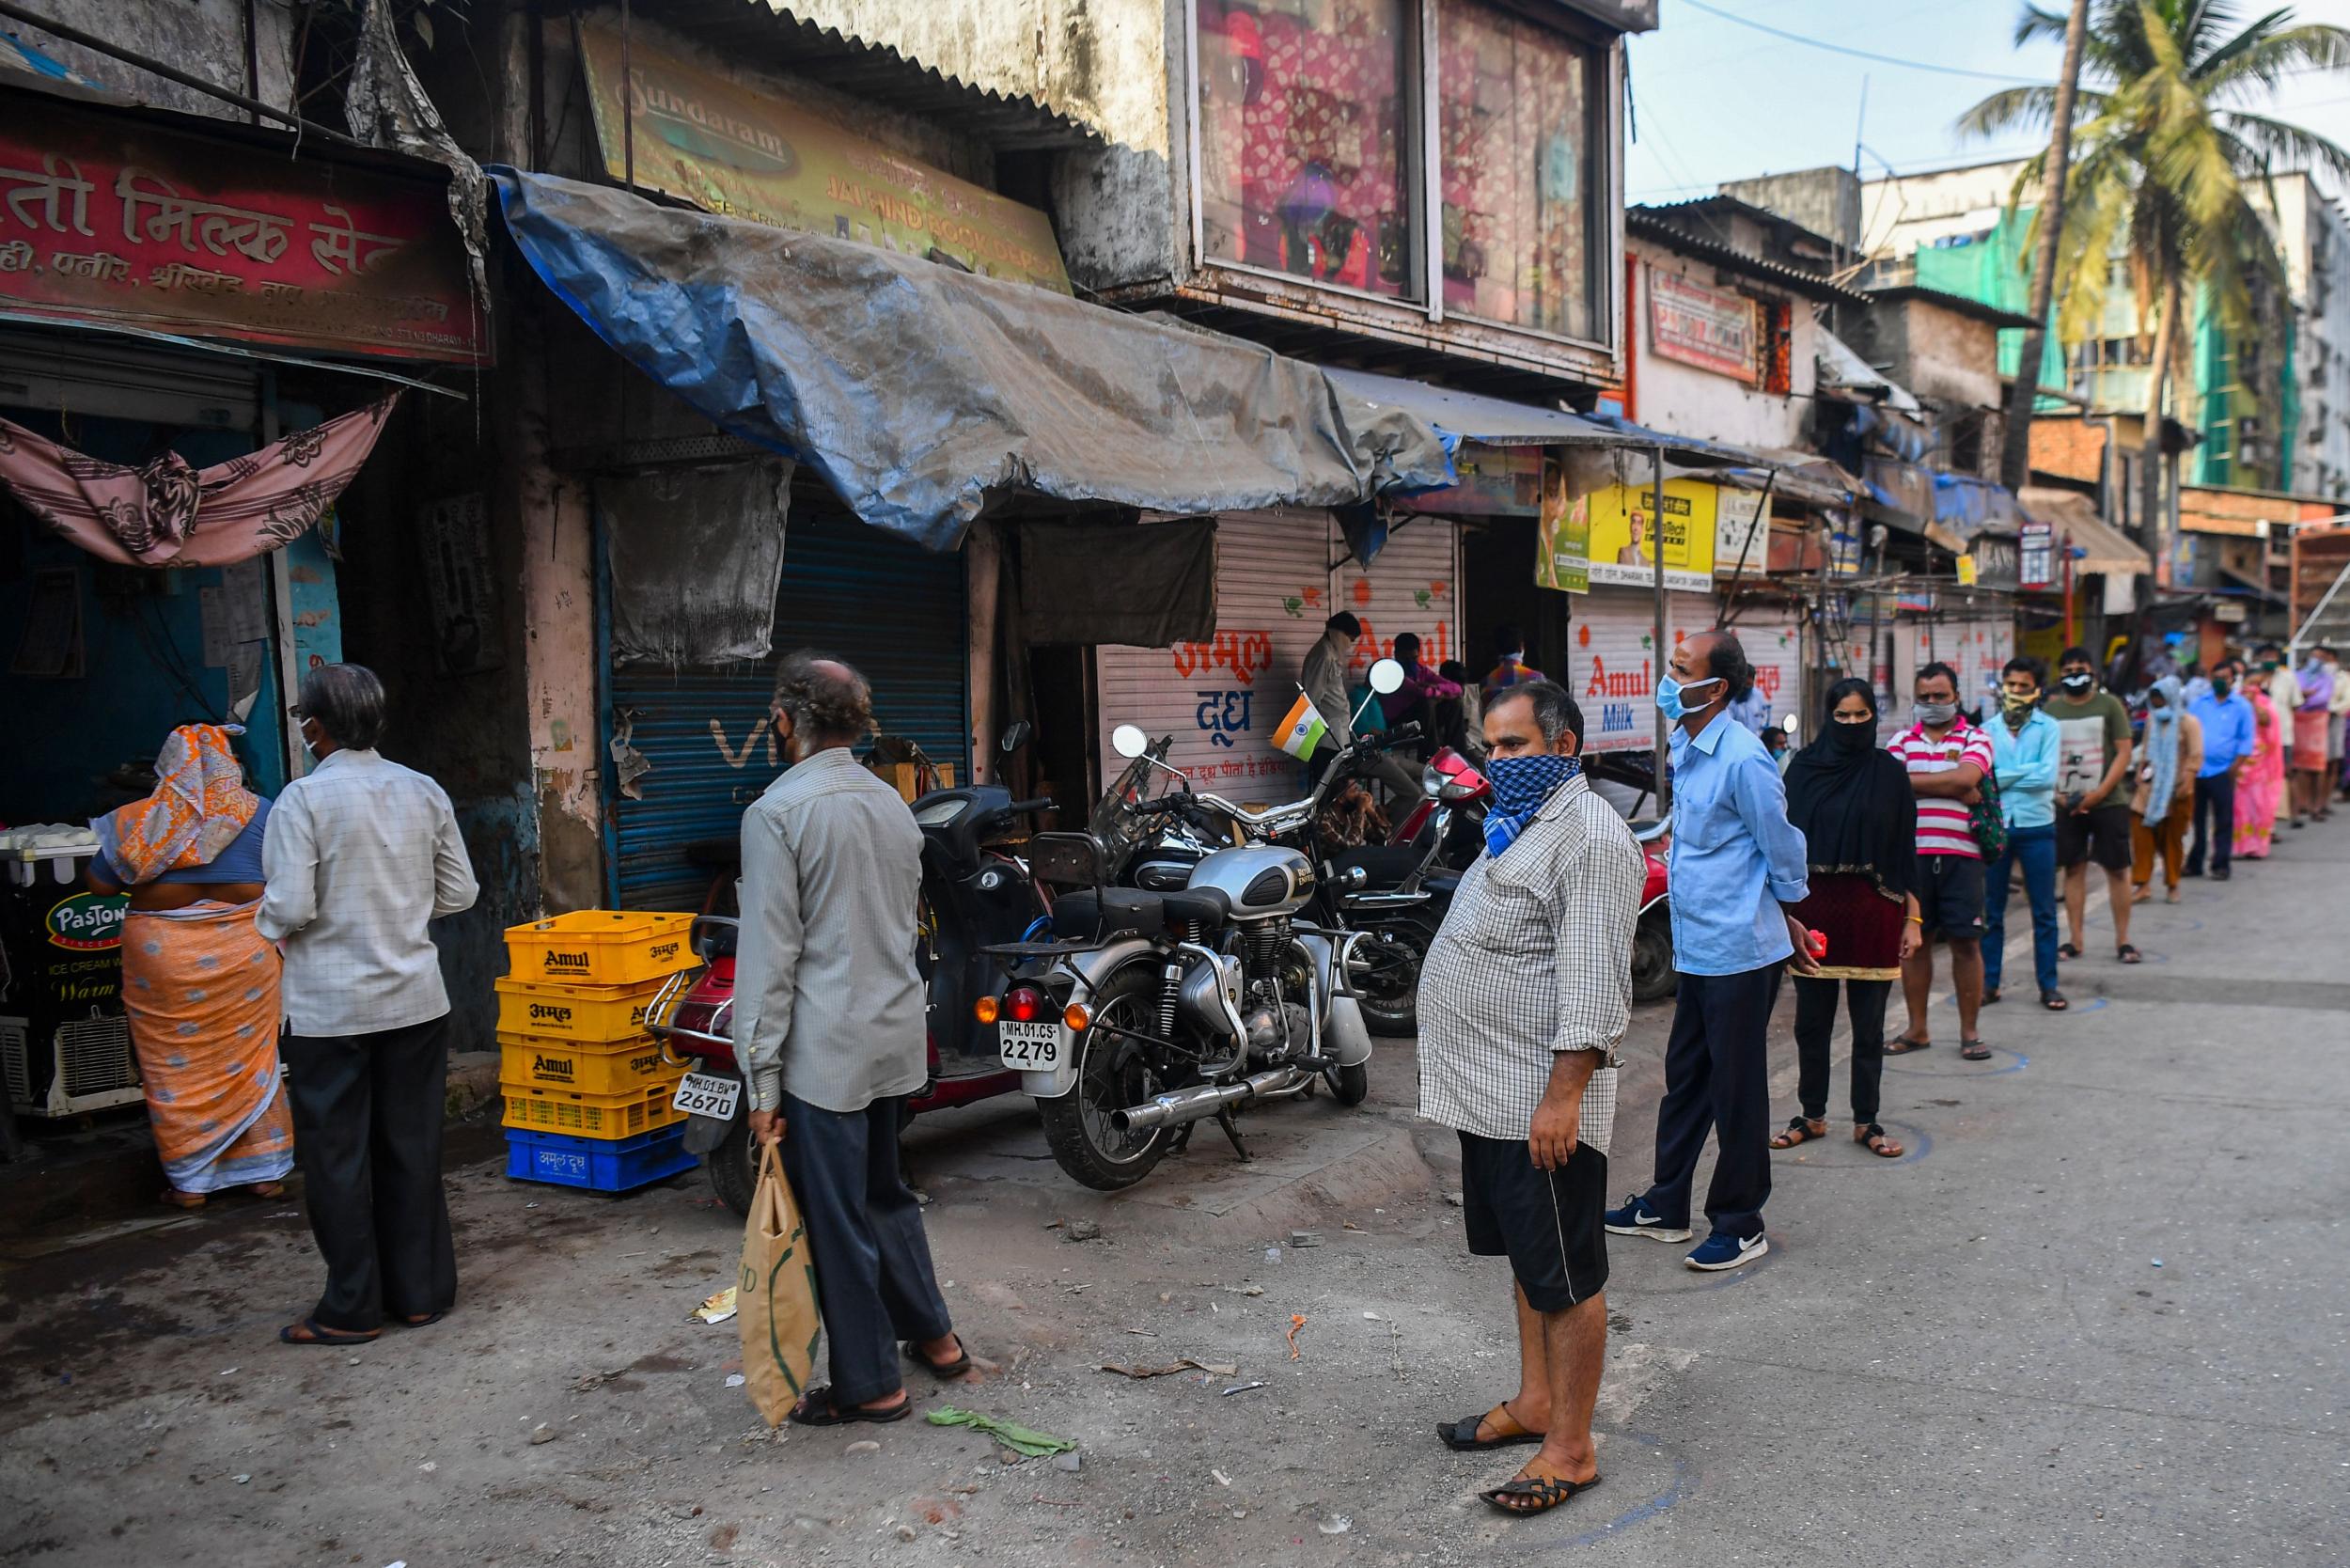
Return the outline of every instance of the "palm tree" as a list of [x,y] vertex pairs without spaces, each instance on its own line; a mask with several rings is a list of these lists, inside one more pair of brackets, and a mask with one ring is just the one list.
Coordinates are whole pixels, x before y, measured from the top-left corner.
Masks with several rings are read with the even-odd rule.
[[[2082,78],[2074,110],[2069,201],[2061,220],[2058,290],[2060,341],[2076,341],[2102,314],[2119,252],[2143,323],[2154,322],[2140,487],[2146,541],[2157,547],[2161,418],[2186,290],[2202,289],[2231,331],[2250,326],[2255,281],[2282,290],[2285,270],[2254,196],[2265,196],[2274,172],[2322,169],[2350,180],[2350,151],[2305,129],[2255,112],[2289,72],[2350,70],[2350,28],[2295,22],[2291,8],[2278,8],[2244,24],[2226,0],[2096,0],[2082,48]],[[2060,88],[2050,85],[2003,90],[1983,100],[1959,119],[1961,133],[1978,136],[2052,126]],[[2068,17],[2027,3],[2015,30],[2017,44],[2064,37]],[[2013,200],[2042,184],[2047,154],[2042,153],[2020,171]]]

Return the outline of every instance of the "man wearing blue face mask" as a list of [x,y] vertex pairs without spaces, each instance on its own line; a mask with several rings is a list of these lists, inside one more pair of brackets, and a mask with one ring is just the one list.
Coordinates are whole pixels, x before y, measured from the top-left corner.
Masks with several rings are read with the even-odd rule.
[[1766,1034],[1784,964],[1809,975],[1819,968],[1801,922],[1789,911],[1809,895],[1806,840],[1788,821],[1781,776],[1761,742],[1727,711],[1752,690],[1754,673],[1735,635],[1717,630],[1690,637],[1676,648],[1655,695],[1659,709],[1672,723],[1671,926],[1679,987],[1666,1058],[1666,1094],[1659,1107],[1654,1184],[1606,1216],[1609,1231],[1671,1242],[1688,1241],[1694,1171],[1710,1127],[1718,1140],[1717,1161],[1705,1206],[1710,1234],[1685,1260],[1690,1268],[1714,1272],[1740,1266],[1766,1254],[1762,1209],[1770,1189]]

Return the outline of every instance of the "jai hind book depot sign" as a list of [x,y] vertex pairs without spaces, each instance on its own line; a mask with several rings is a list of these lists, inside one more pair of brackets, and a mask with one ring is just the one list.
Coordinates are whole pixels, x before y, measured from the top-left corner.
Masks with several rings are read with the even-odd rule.
[[941,252],[979,274],[1072,293],[1056,238],[1046,214],[871,143],[791,103],[635,40],[630,51],[629,93],[623,99],[620,34],[606,21],[583,21],[578,33],[599,143],[611,179],[629,178],[629,142],[634,139],[633,181],[719,214],[867,243],[916,257]]

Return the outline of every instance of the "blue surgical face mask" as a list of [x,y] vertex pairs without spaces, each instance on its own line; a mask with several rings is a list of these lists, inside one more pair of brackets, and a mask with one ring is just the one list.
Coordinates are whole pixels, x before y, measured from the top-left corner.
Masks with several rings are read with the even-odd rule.
[[1679,722],[1690,710],[1684,700],[1684,694],[1690,690],[1716,683],[1721,678],[1713,678],[1685,684],[1668,675],[1659,680],[1655,693],[1656,705],[1668,721]]

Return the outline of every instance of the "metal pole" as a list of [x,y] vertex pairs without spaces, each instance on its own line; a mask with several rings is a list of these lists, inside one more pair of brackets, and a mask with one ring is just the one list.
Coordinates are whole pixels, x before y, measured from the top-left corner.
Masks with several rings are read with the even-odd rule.
[[340,131],[279,109],[248,95],[225,88],[153,58],[120,47],[102,37],[41,16],[9,0],[0,0],[0,17],[19,22],[198,92],[246,110],[254,115],[344,146],[364,147],[369,145]]
[[[1666,624],[1664,448],[1660,446],[1653,449],[1653,623],[1654,669],[1652,681],[1662,680],[1668,653]],[[1654,775],[1659,815],[1669,814],[1670,807],[1668,726],[1660,708],[1654,714]]]

